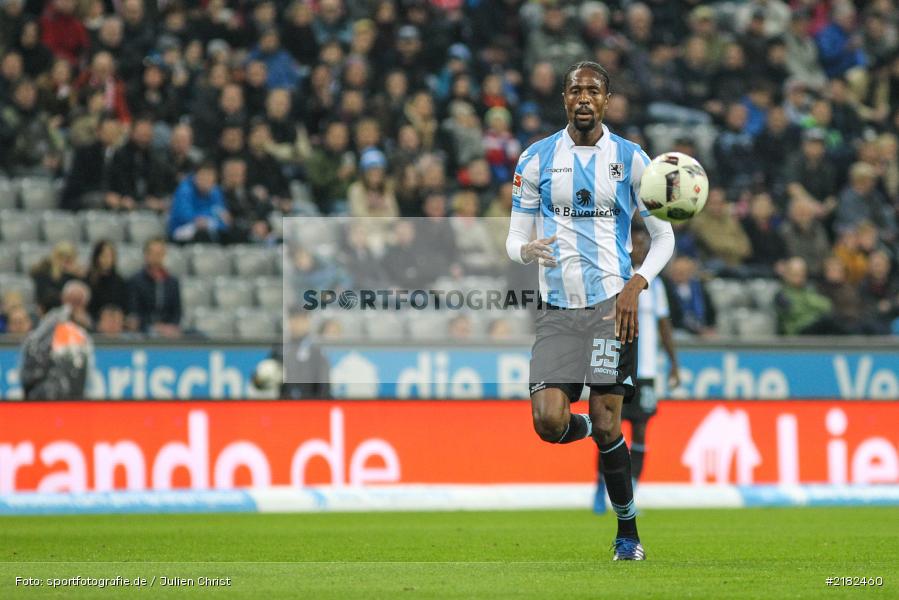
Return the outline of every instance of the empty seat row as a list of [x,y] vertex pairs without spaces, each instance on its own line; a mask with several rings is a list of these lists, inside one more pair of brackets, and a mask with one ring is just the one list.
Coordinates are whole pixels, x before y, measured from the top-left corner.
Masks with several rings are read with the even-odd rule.
[[[220,246],[198,245],[184,247],[169,245],[166,255],[166,268],[176,276],[195,275],[205,277],[224,275],[253,276],[268,276],[280,273],[281,267],[280,249],[250,245]],[[46,242],[23,241],[14,243],[0,243],[0,272],[14,272],[29,273],[32,267],[49,254],[54,245]],[[118,270],[125,277],[139,270],[143,262],[143,246],[135,244],[116,244]],[[81,244],[78,248],[79,260],[86,266],[90,262],[92,246]]]
[[188,312],[187,327],[210,338],[223,340],[236,338],[243,339],[272,339],[279,338],[281,334],[281,315],[279,311],[272,312],[261,309],[241,308],[231,311],[207,307],[198,307]]
[[126,241],[136,244],[142,244],[152,238],[166,235],[164,218],[152,212],[142,211],[121,214],[107,211],[84,211],[77,213],[54,210],[46,210],[41,212],[0,209],[0,240],[7,242],[42,241],[53,243],[61,241],[82,242],[92,243],[104,239],[119,243]]
[[0,209],[9,209],[20,208],[33,211],[37,210],[52,209],[58,207],[58,199],[62,184],[61,180],[39,177],[27,177],[11,180],[0,176]]
[[182,302],[186,307],[216,307],[230,309],[257,306],[280,314],[282,303],[282,287],[280,277],[259,277],[254,279],[238,278],[220,276],[210,280],[192,277],[184,278],[180,283]]

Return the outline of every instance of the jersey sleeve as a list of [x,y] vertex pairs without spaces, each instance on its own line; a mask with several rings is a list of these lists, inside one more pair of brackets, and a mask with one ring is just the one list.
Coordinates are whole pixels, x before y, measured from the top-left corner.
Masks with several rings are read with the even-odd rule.
[[512,197],[512,212],[522,212],[532,214],[536,214],[538,210],[540,201],[539,186],[539,160],[536,153],[530,147],[520,157],[513,176]]

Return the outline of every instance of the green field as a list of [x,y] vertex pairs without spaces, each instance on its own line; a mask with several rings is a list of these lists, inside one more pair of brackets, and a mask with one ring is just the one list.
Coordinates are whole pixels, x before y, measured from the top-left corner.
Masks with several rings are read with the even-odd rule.
[[[612,598],[801,598],[860,597],[899,598],[899,508],[688,510],[646,510],[638,521],[649,559],[642,563],[612,563],[609,548],[615,530],[612,516],[597,517],[585,511],[316,514],[150,515],[0,518],[0,598],[125,598],[176,597],[281,599],[286,598]],[[157,577],[153,585],[141,588],[80,588],[16,587],[15,577],[82,577]],[[231,577],[231,587],[162,587],[162,577]],[[883,587],[826,587],[826,577],[883,577]]]

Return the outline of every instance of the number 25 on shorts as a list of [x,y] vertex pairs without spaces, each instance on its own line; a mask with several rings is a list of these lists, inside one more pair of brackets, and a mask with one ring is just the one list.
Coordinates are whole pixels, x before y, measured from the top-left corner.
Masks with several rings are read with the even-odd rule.
[[615,340],[609,340],[598,338],[594,338],[593,343],[594,350],[591,355],[591,367],[596,367],[617,368],[619,364],[619,350],[622,342]]

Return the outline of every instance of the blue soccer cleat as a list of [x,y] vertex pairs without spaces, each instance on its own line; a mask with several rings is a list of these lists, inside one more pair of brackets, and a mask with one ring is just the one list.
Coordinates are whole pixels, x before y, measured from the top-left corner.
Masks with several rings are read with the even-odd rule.
[[645,560],[645,552],[640,541],[629,538],[616,538],[613,545],[614,551],[613,561],[626,560]]

